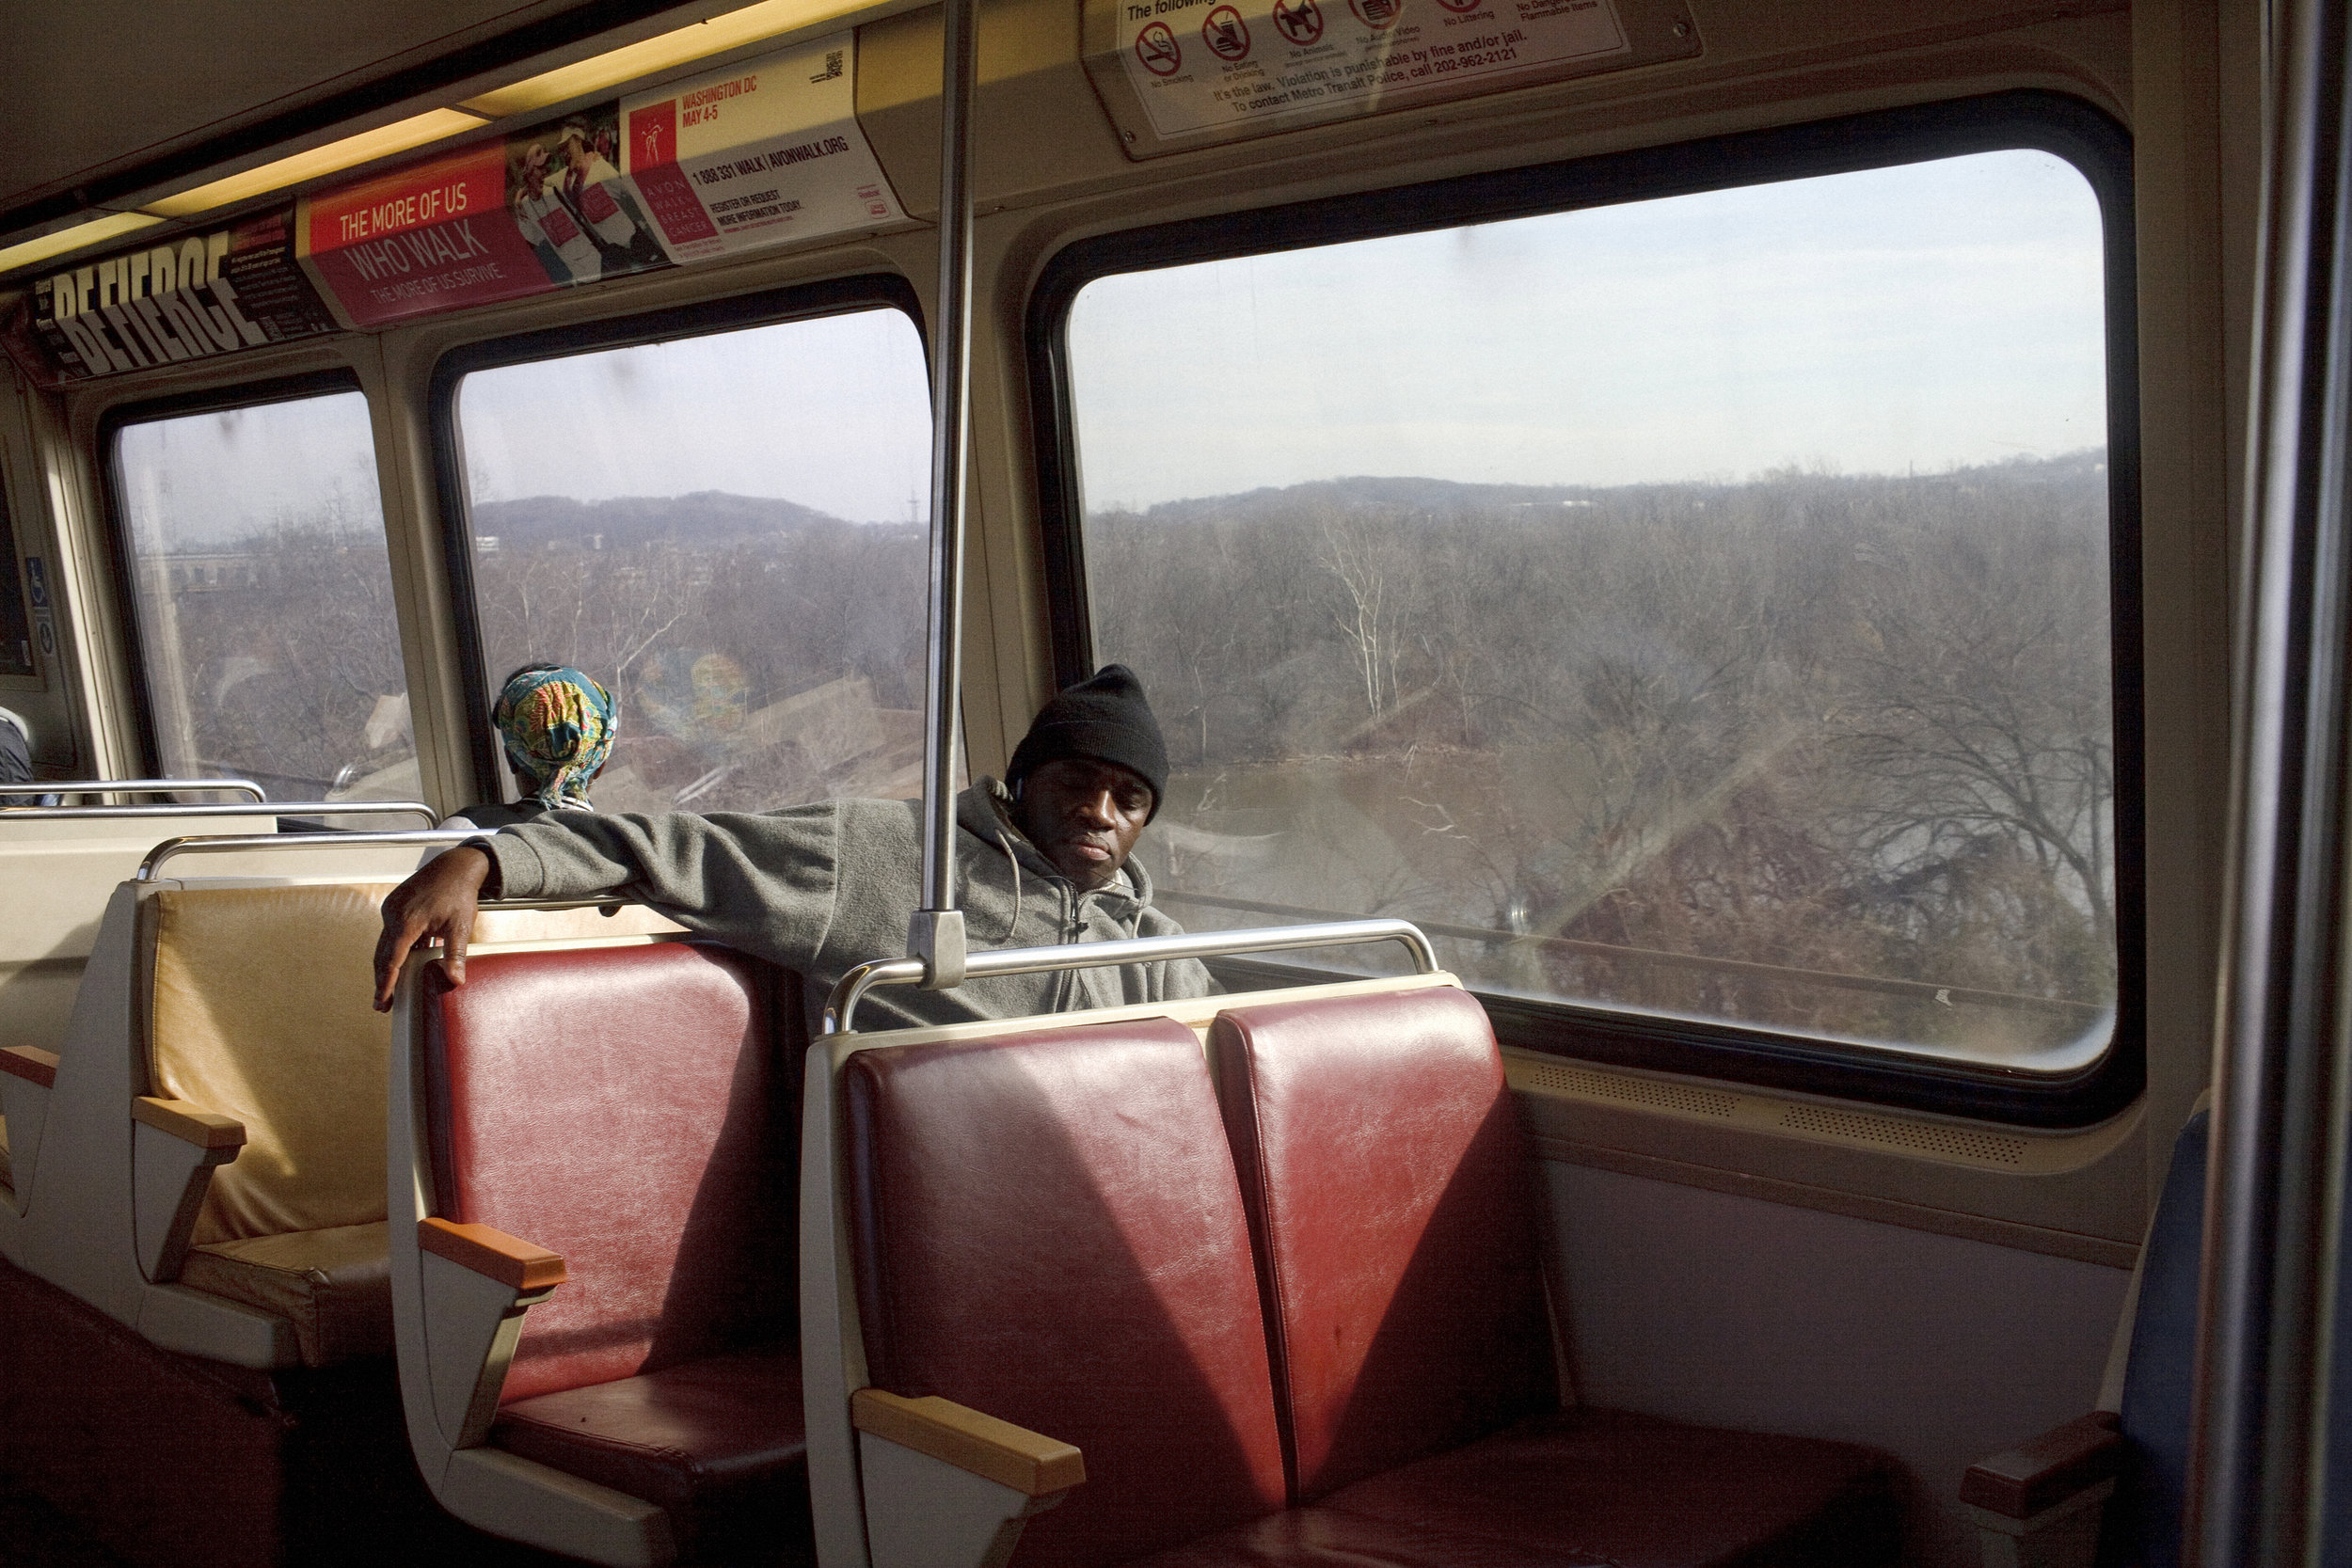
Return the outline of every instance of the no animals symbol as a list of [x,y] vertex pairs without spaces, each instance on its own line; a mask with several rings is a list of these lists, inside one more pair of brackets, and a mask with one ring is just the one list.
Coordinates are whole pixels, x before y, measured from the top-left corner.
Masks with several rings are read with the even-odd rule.
[[1202,25],[1203,41],[1217,56],[1229,62],[1237,62],[1247,58],[1250,50],[1250,36],[1240,14],[1232,5],[1220,5],[1207,14]]
[[1314,0],[1273,0],[1272,18],[1275,25],[1292,44],[1302,47],[1312,44],[1320,38],[1324,28],[1324,19]]
[[1182,61],[1179,43],[1166,24],[1153,22],[1141,30],[1136,39],[1135,51],[1141,63],[1155,75],[1165,76],[1173,74],[1180,69]]

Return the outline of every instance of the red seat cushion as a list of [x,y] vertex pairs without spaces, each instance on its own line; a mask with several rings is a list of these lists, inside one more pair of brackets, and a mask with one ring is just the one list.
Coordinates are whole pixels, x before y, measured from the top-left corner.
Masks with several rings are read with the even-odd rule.
[[456,1221],[486,1224],[562,1255],[569,1279],[527,1317],[502,1397],[508,1402],[626,1377],[752,1344],[787,1340],[794,1330],[796,1074],[775,1058],[771,982],[755,960],[715,949],[665,942],[645,946],[480,956],[469,963],[468,985],[452,989],[436,965],[424,978],[426,1044],[438,1213]]
[[492,1445],[584,1479],[661,1505],[669,1512],[683,1546],[707,1553],[720,1547],[719,1536],[755,1531],[773,1561],[798,1560],[808,1545],[805,1435],[797,1350],[715,1355],[644,1375],[515,1401],[502,1407],[492,1429]]
[[912,1398],[937,1394],[1081,1448],[1089,1479],[1064,1504],[1028,1523],[1016,1560],[1025,1568],[1100,1564],[1193,1538],[1280,1508],[1284,1487],[1259,1302],[1240,1202],[1200,1042],[1184,1024],[1155,1020],[859,1052],[843,1069],[854,1269],[872,1383]]
[[1706,1429],[1618,1413],[1580,1411],[1537,1417],[1473,1446],[1361,1482],[1322,1501],[1140,1560],[1133,1568],[1886,1568],[1899,1553],[1899,1521],[1887,1463],[1866,1450],[1836,1443]]
[[1322,1507],[1383,1524],[1537,1550],[1557,1560],[1604,1562],[1615,1568],[1871,1568],[1896,1560],[1899,1521],[1887,1461],[1867,1449],[1835,1442],[1695,1427],[1622,1413],[1579,1410],[1536,1417],[1479,1443],[1373,1478],[1325,1498]]
[[1482,1006],[1465,992],[1450,988],[1228,1008],[1211,1030],[1221,1102],[1259,1257],[1274,1366],[1298,1501],[1309,1502],[1369,1475],[1470,1442],[1558,1402],[1526,1163],[1497,1047]]

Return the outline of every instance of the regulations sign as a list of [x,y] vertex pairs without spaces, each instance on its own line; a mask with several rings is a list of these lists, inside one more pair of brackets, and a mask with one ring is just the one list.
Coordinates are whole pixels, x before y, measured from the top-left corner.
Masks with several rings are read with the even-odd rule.
[[1698,55],[1702,47],[1683,0],[1086,0],[1087,66],[1135,157],[1370,113]]
[[855,35],[847,32],[626,100],[621,105],[624,137],[621,165],[673,257],[691,261],[896,221],[905,215],[856,119],[852,64]]

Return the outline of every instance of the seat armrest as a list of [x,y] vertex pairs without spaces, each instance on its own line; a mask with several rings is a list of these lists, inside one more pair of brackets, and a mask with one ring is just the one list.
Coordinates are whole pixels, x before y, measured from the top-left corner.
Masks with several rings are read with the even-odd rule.
[[1039,1497],[1069,1490],[1087,1479],[1079,1449],[937,1396],[911,1399],[870,1386],[851,1395],[851,1418],[856,1429],[883,1438],[1030,1497]]
[[856,1428],[868,1559],[873,1568],[999,1568],[1010,1559],[1027,1519],[1057,1505],[1085,1477],[1081,1453],[1071,1446],[938,1397],[909,1399],[869,1386],[850,1396],[851,1424]]
[[201,1150],[234,1149],[244,1146],[247,1138],[244,1125],[236,1118],[210,1111],[184,1101],[141,1096],[133,1101],[132,1118]]
[[2010,1519],[2024,1520],[2040,1515],[2082,1491],[2112,1479],[2119,1471],[2124,1447],[2114,1413],[2096,1412],[2065,1423],[2023,1445],[1981,1460],[1965,1473],[1961,1489],[1962,1502]]
[[454,1223],[436,1216],[419,1221],[418,1241],[422,1249],[523,1293],[543,1292],[565,1282],[567,1276],[562,1257],[485,1225]]
[[150,1283],[165,1284],[177,1278],[215,1166],[233,1162],[247,1137],[241,1120],[182,1101],[144,1096],[133,1100],[133,1191],[135,1239],[139,1264]]
[[0,1048],[0,1072],[24,1081],[41,1088],[53,1088],[60,1058],[56,1053],[36,1047],[12,1046]]
[[485,1442],[528,1308],[544,1300],[567,1278],[563,1259],[553,1253],[487,1226],[427,1217],[418,1222],[424,1348],[436,1418],[445,1440],[453,1450],[477,1447]]

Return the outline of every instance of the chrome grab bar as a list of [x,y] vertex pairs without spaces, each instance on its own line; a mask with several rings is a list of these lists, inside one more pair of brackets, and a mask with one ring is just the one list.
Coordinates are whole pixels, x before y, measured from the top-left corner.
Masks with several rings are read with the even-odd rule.
[[26,808],[0,813],[0,824],[13,818],[67,819],[140,818],[144,817],[303,816],[410,815],[429,824],[439,819],[432,807],[418,801],[261,801],[246,803],[214,803],[196,805],[139,805],[87,807]]
[[219,792],[244,794],[256,802],[267,800],[263,787],[252,781],[231,778],[210,779],[160,779],[37,781],[22,784],[0,784],[0,796],[46,795],[87,795],[108,794],[141,795]]
[[478,830],[418,830],[403,831],[246,835],[205,835],[178,837],[159,843],[146,857],[132,879],[140,882],[158,880],[160,867],[168,860],[182,855],[403,845],[455,845],[484,836]]
[[[1369,919],[1268,928],[1221,931],[973,952],[968,955],[965,980],[1052,971],[1392,941],[1405,944],[1413,954],[1417,974],[1430,974],[1439,968],[1433,945],[1413,923],[1397,919]],[[825,1006],[822,1031],[825,1035],[849,1034],[856,1007],[869,990],[884,986],[920,984],[926,966],[917,957],[871,960],[848,971],[832,990]]]

